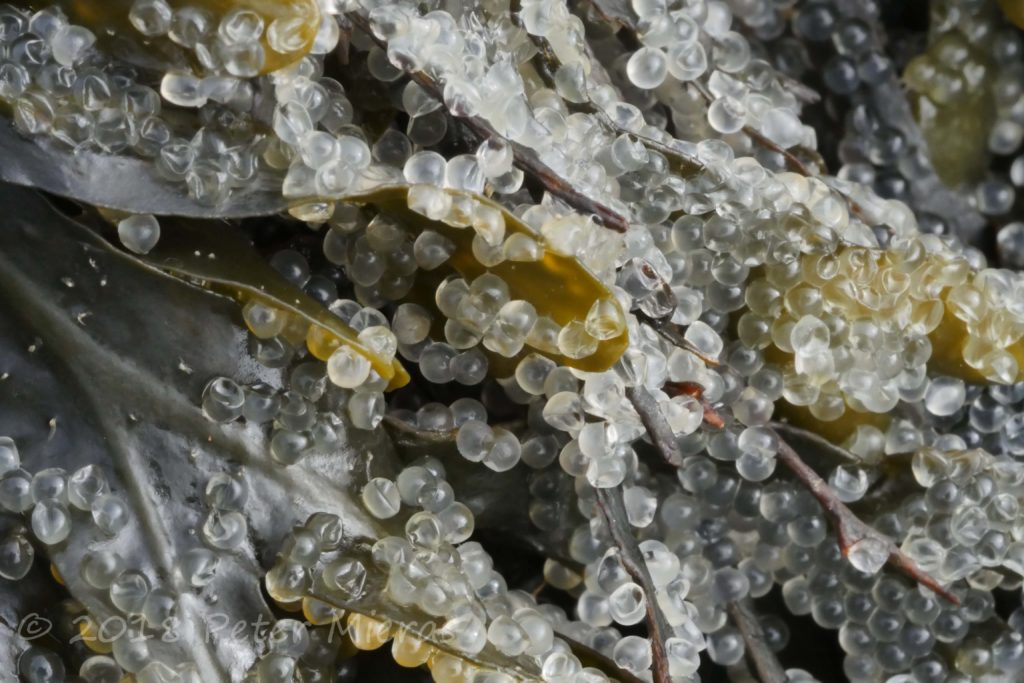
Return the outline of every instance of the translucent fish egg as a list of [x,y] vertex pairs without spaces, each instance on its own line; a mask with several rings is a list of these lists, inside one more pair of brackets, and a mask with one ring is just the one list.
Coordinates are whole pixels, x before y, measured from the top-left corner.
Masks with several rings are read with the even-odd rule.
[[939,416],[951,416],[963,407],[966,395],[964,382],[960,379],[949,377],[936,377],[929,384],[925,394],[925,406],[931,414]]
[[313,444],[307,433],[294,431],[286,429],[278,429],[272,434],[270,448],[271,457],[278,463],[287,466],[293,465],[300,461],[311,449]]
[[401,495],[395,482],[382,477],[377,477],[369,481],[362,489],[361,496],[364,506],[373,516],[379,519],[387,519],[396,515],[401,507]]
[[65,66],[74,66],[84,57],[96,42],[96,36],[89,30],[80,26],[64,25],[59,28],[50,36],[49,40],[54,59],[59,63]]
[[746,109],[742,102],[730,96],[726,96],[715,99],[708,108],[708,121],[712,128],[720,133],[726,134],[738,132],[746,123]]
[[639,674],[650,669],[653,660],[650,641],[645,638],[634,636],[626,636],[616,644],[612,656],[617,665],[628,671]]
[[114,659],[101,655],[94,655],[83,662],[79,670],[79,674],[83,679],[89,683],[115,683],[120,680],[122,676],[122,672],[121,668]]
[[404,163],[403,173],[407,182],[411,184],[425,184],[439,187],[443,185],[446,173],[447,161],[438,153],[431,151],[422,151],[414,154]]
[[238,384],[229,378],[225,377],[211,379],[204,389],[202,405],[204,414],[210,420],[216,422],[230,422],[241,416],[245,398],[244,392]]
[[332,383],[343,388],[352,389],[361,386],[369,377],[371,366],[368,359],[348,346],[343,345],[336,350],[327,361],[327,373]]
[[204,500],[212,508],[223,510],[233,510],[238,511],[244,508],[248,495],[248,490],[243,481],[227,473],[219,472],[209,476],[204,491]]
[[94,522],[103,533],[114,536],[129,523],[131,514],[127,506],[120,497],[111,494],[107,494],[97,499],[93,504],[92,513]]
[[31,489],[33,499],[37,502],[50,500],[62,503],[68,502],[68,481],[66,473],[62,468],[47,468],[37,472],[33,478]]
[[31,514],[31,524],[33,532],[40,541],[47,545],[55,545],[60,543],[68,537],[71,531],[71,515],[64,504],[55,500],[47,499],[36,503]]
[[347,407],[348,414],[353,426],[358,429],[369,430],[375,429],[384,418],[385,402],[383,392],[375,392],[355,393],[349,399]]
[[511,617],[502,615],[494,619],[488,627],[487,634],[488,640],[502,653],[509,656],[518,656],[524,652],[529,643],[527,635],[523,628]]
[[664,53],[660,49],[649,47],[642,47],[631,55],[626,67],[626,72],[630,81],[639,88],[648,89],[657,88],[664,81],[668,71],[668,61]]
[[632,582],[626,582],[615,589],[609,597],[609,603],[612,617],[619,623],[626,626],[638,623],[644,618],[646,607],[646,599],[643,589],[638,585]]
[[367,574],[366,567],[358,560],[351,558],[343,558],[325,567],[323,575],[325,583],[331,588],[339,591],[349,599],[357,599],[363,595]]
[[65,667],[60,657],[55,653],[41,647],[33,646],[24,649],[17,658],[17,666],[21,680],[33,683],[56,683],[65,679]]
[[438,511],[436,515],[441,525],[445,541],[454,544],[462,543],[470,538],[474,529],[474,516],[470,509],[462,503],[453,502]]
[[139,254],[147,254],[156,246],[160,237],[160,225],[155,217],[148,214],[131,216],[120,221],[117,227],[118,235],[123,245],[129,250]]
[[10,470],[0,477],[0,503],[7,511],[20,513],[28,510],[35,502],[31,490],[33,477],[27,472],[21,468]]
[[224,550],[233,550],[239,547],[246,538],[248,531],[248,527],[245,517],[239,512],[214,509],[207,514],[201,529],[203,539],[214,548]]
[[150,591],[150,582],[142,572],[130,570],[119,575],[110,586],[109,592],[111,601],[118,609],[127,614],[140,614]]
[[97,550],[86,553],[79,567],[79,572],[85,582],[92,587],[100,589],[108,589],[114,581],[124,570],[124,560],[116,553],[105,550]]
[[16,443],[9,437],[0,437],[0,476],[4,475],[8,472],[16,470],[20,468],[20,458]]
[[0,540],[0,576],[10,581],[16,581],[27,575],[33,564],[35,553],[33,546],[22,530],[16,530]]
[[275,390],[267,384],[257,384],[245,389],[245,397],[242,409],[242,416],[248,421],[258,423],[264,423],[274,418],[278,411],[280,404],[280,399]]
[[667,68],[670,74],[679,81],[685,82],[694,80],[704,74],[708,66],[708,59],[704,47],[698,42],[672,45],[667,52]]

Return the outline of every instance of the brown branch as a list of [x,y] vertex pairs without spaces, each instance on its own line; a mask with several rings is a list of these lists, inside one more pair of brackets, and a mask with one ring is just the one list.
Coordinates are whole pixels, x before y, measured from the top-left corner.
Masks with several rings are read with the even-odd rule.
[[820,450],[822,454],[834,459],[839,462],[851,464],[862,464],[863,460],[843,447],[835,444],[819,434],[787,422],[772,421],[769,426],[779,434],[790,440],[791,444],[796,443],[797,447],[806,446]]
[[888,564],[955,605],[959,605],[959,599],[933,577],[925,572],[888,537],[861,520],[839,499],[829,486],[799,455],[782,437],[777,430],[772,430],[779,442],[778,460],[794,474],[817,500],[827,515],[831,518],[842,554],[846,557],[855,543],[867,540],[873,540],[885,546],[888,552]]
[[[841,551],[845,557],[856,543],[870,539],[881,544],[888,550],[888,564],[952,603],[959,606],[959,599],[930,575],[925,572],[888,537],[861,520],[836,495],[825,480],[810,467],[777,431],[772,429],[779,442],[778,460],[791,471],[816,499],[832,521]],[[682,456],[670,427],[658,408],[652,396],[642,388],[628,388],[627,394],[659,453],[666,463],[677,468],[682,465]],[[671,392],[692,394],[704,403],[705,419],[711,426],[724,427],[724,421],[714,408],[701,398],[702,390],[693,390],[684,383],[671,383],[667,387]]]
[[620,667],[608,656],[577,640],[556,628],[556,634],[567,643],[571,651],[580,661],[584,666],[597,668],[608,676],[610,680],[622,683],[645,683],[638,676]]
[[626,395],[637,412],[652,441],[666,462],[675,467],[681,467],[683,463],[683,457],[671,428],[660,410],[654,397],[642,386],[635,386],[626,388]]
[[[587,102],[570,104],[570,109],[575,106],[591,115],[610,133],[616,135],[625,135],[634,141],[644,145],[648,150],[659,153],[672,163],[672,168],[685,178],[692,177],[704,169],[704,164],[697,159],[650,137],[623,128],[615,123],[603,110],[588,99]],[[561,64],[549,42],[540,36],[529,35],[538,51],[535,57],[535,66],[540,76],[551,89],[556,89],[553,76]],[[591,59],[591,77],[599,63],[588,51],[588,55]]]
[[788,678],[781,664],[775,654],[768,645],[762,628],[752,602],[748,597],[739,601],[731,603],[726,608],[730,617],[742,636],[746,646],[746,655],[756,671],[761,683],[786,683]]
[[[621,27],[621,31],[628,34],[629,42],[636,42],[637,30],[633,12],[627,6],[613,7],[611,3],[598,0],[589,3],[606,23]],[[780,146],[749,125],[743,127],[742,131],[746,134],[757,144],[782,156],[791,169],[805,176],[816,176],[820,174],[809,167],[806,163],[790,151]],[[795,92],[799,100],[805,98],[812,103],[821,98],[816,92],[780,73],[778,77],[781,82],[798,83],[800,87]],[[693,82],[698,91],[709,103],[715,99],[704,85],[698,82]],[[824,161],[820,160],[821,169],[825,172]]]
[[[584,194],[544,163],[530,150],[514,140],[507,140],[512,149],[515,165],[527,175],[539,181],[546,191],[559,198],[576,210],[594,215],[599,223],[605,227],[620,232],[625,232],[628,228],[629,223],[627,218],[612,208]],[[457,119],[481,141],[494,137],[502,138],[486,120],[479,117],[461,117]],[[421,71],[409,72],[409,77],[434,98],[444,103],[442,89],[429,74]],[[373,33],[367,18],[357,13],[353,12],[345,15],[350,22],[364,32],[382,49],[387,49],[387,44]]]
[[[782,155],[791,169],[800,174],[808,177],[820,175],[811,169],[798,157],[790,151],[780,146],[749,125],[745,125],[741,131],[749,136],[755,143],[775,153]],[[715,98],[703,83],[695,82],[693,84],[696,89],[707,102],[713,102]]]
[[741,660],[735,664],[726,667],[726,675],[730,683],[759,683],[749,668],[748,664],[745,660]]
[[[748,125],[743,127],[742,131],[746,134],[756,143],[767,149],[783,156],[791,170],[807,177],[817,176],[821,173],[810,168],[798,157],[789,150],[781,147],[773,141],[752,127]],[[822,171],[828,171],[823,166]]]
[[623,566],[634,582],[641,586],[646,598],[646,622],[651,643],[653,660],[652,669],[654,683],[667,683],[671,681],[665,644],[666,639],[672,635],[672,629],[657,603],[657,592],[650,574],[639,548],[636,538],[628,524],[621,485],[611,488],[596,488],[598,506],[603,516],[613,541],[619,550]]
[[698,349],[685,338],[683,330],[681,326],[671,322],[669,318],[654,318],[645,314],[637,309],[634,314],[638,321],[648,325],[660,336],[671,344],[683,348],[697,356],[708,366],[717,367],[721,364],[719,360],[705,354]]
[[[527,152],[525,147],[513,141],[508,141],[513,148],[515,164],[526,174],[539,180],[548,192],[558,197],[571,207],[581,212],[593,214],[601,226],[623,233],[627,231],[629,222],[622,214],[579,191],[549,167],[534,156],[532,152]],[[487,124],[476,118],[466,120],[471,122],[479,122],[487,129],[480,132],[481,140],[496,134]]]

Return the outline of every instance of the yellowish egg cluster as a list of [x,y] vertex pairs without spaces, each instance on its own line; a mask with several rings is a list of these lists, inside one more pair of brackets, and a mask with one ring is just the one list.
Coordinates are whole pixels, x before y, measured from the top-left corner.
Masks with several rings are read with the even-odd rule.
[[783,397],[790,405],[806,407],[817,420],[830,422],[841,418],[848,408],[860,413],[887,413],[901,400],[919,400],[927,387],[929,370],[973,381],[989,380],[1007,385],[1019,380],[1024,357],[1024,317],[1012,302],[1021,290],[1020,278],[1009,272],[990,269],[974,272],[966,259],[948,251],[934,238],[896,239],[887,250],[848,246],[829,254],[806,254],[792,263],[767,265],[759,277],[753,278],[746,292],[747,310],[737,320],[738,337],[749,347],[765,350],[766,358],[782,367],[784,379]]

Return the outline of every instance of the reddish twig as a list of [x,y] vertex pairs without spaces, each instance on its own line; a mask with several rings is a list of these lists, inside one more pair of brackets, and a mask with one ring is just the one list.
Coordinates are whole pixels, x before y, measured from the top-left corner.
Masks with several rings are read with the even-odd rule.
[[834,493],[825,480],[821,478],[777,432],[773,431],[779,441],[778,460],[792,472],[817,500],[827,515],[831,518],[840,548],[846,557],[855,543],[867,540],[874,540],[884,545],[888,552],[888,564],[955,605],[959,605],[959,599],[930,575],[925,572],[888,537],[861,520]]
[[665,383],[664,388],[665,392],[671,396],[687,395],[699,400],[703,398],[704,392],[704,387],[697,382],[685,381],[675,382],[671,381]]
[[[513,149],[516,165],[528,175],[539,180],[547,191],[563,200],[570,206],[584,213],[593,214],[602,226],[619,232],[626,232],[629,224],[627,219],[618,212],[580,192],[518,143],[509,141]],[[482,130],[476,131],[482,140],[496,134],[480,119],[466,119],[471,128],[479,122]]]
[[702,401],[703,409],[703,419],[705,423],[714,428],[721,429],[725,427],[725,422],[717,410],[706,401]]
[[707,401],[703,398],[704,390],[702,386],[694,382],[667,382],[664,386],[665,392],[671,396],[687,395],[699,400],[701,402],[703,410],[703,421],[710,426],[717,429],[725,428],[725,421],[715,408]]
[[[522,145],[512,140],[507,140],[512,149],[515,165],[527,175],[541,183],[545,190],[579,211],[594,215],[599,223],[605,227],[620,232],[626,232],[629,224],[627,218],[610,207],[582,193],[543,162],[531,151]],[[481,141],[493,137],[501,137],[486,120],[479,117],[461,117],[457,119]],[[423,88],[426,92],[439,101],[444,102],[441,89],[431,76],[421,71],[409,72],[410,78]],[[386,42],[378,38],[373,32],[366,17],[354,12],[345,15],[350,22],[364,32],[382,49],[388,48]]]
[[650,574],[639,548],[636,538],[628,524],[621,485],[616,487],[596,489],[598,505],[614,542],[619,551],[623,566],[634,582],[641,586],[646,597],[646,619],[652,650],[652,670],[654,683],[671,683],[665,641],[673,632],[658,604],[656,598],[657,592]]
[[746,646],[746,655],[756,671],[761,683],[786,683],[788,678],[781,664],[766,642],[765,636],[752,602],[748,597],[739,601],[731,603],[727,606],[727,612],[743,638]]

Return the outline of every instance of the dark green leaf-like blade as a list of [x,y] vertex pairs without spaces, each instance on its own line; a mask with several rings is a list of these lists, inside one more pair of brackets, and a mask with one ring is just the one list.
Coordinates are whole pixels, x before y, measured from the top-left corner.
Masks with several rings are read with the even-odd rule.
[[[84,555],[94,547],[112,550],[176,596],[182,622],[175,640],[149,642],[151,658],[168,663],[195,662],[204,682],[239,680],[258,655],[253,620],[271,618],[261,592],[262,577],[288,533],[315,511],[339,514],[349,536],[375,537],[379,531],[352,496],[353,471],[359,476],[371,451],[376,462],[388,463],[391,451],[384,433],[349,430],[337,452],[314,455],[287,469],[269,459],[266,433],[260,426],[241,423],[219,425],[207,421],[197,406],[204,384],[215,375],[279,383],[248,358],[236,308],[231,302],[156,272],[112,248],[82,226],[63,217],[33,192],[0,184],[0,203],[11,208],[0,225],[0,377],[0,433],[16,439],[27,471],[60,466],[71,472],[84,465],[97,464],[131,511],[131,522],[114,538],[103,536],[86,513],[73,510],[71,537],[48,551],[71,593],[96,619],[119,618],[105,592],[87,585],[78,572]],[[215,580],[200,592],[190,589],[177,568],[182,553],[204,544],[199,529],[208,510],[203,500],[204,485],[215,472],[232,472],[249,486],[248,537],[235,552],[218,551],[220,565]],[[243,624],[242,631],[208,629],[213,620]]]
[[[19,654],[32,644],[49,645],[53,644],[55,614],[60,610],[59,601],[66,596],[60,591],[53,590],[53,580],[47,569],[47,563],[38,557],[26,576],[16,582],[0,579],[0,671],[13,675],[17,668]],[[22,530],[25,526],[19,516],[9,513],[0,513],[0,538],[5,538],[9,532]]]
[[281,195],[279,178],[264,177],[243,189],[236,189],[227,200],[215,206],[203,205],[190,198],[184,184],[175,185],[159,177],[153,169],[153,161],[129,156],[103,154],[88,150],[72,151],[47,138],[27,139],[14,130],[8,120],[0,120],[0,179],[19,185],[37,188],[54,194],[97,206],[135,213],[213,218],[233,218],[276,214],[288,208]]

